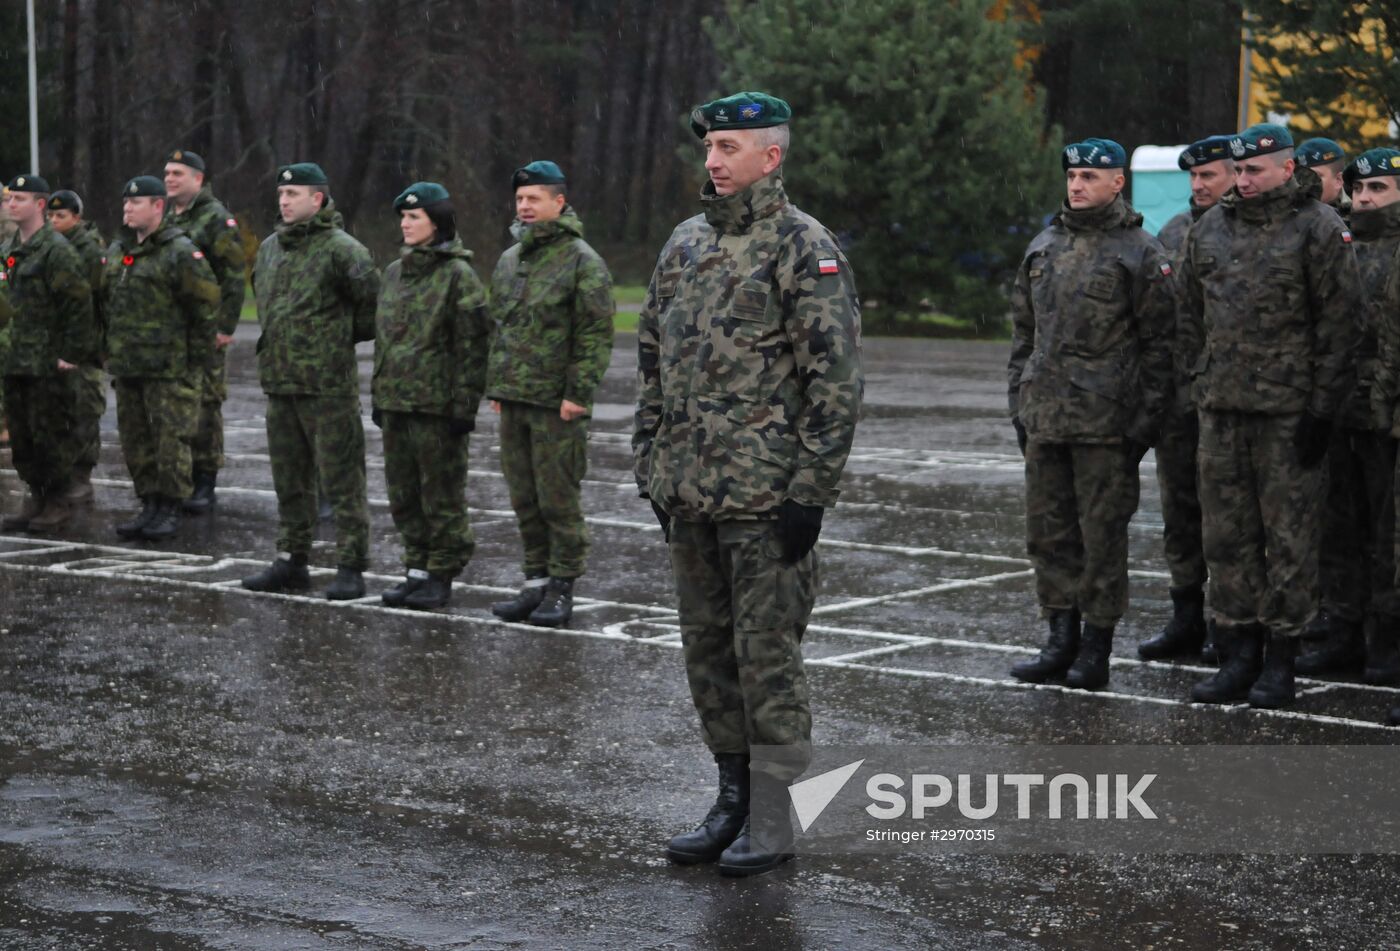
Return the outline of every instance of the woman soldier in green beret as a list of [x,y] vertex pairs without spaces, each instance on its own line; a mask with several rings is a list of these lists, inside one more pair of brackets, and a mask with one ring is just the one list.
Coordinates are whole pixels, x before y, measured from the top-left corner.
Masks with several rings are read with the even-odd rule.
[[407,578],[381,595],[385,605],[433,609],[448,604],[453,578],[468,564],[475,547],[464,494],[468,462],[468,441],[484,386],[492,329],[486,310],[486,292],[470,264],[471,254],[457,237],[454,212],[447,189],[437,183],[419,182],[395,198],[403,240],[399,258],[386,268],[377,309],[372,419],[382,429],[387,485],[393,519],[404,540]]

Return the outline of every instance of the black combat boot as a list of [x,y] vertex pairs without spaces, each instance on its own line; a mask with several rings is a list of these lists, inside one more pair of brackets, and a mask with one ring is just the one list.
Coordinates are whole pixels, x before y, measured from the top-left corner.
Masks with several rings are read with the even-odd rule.
[[681,864],[693,864],[715,861],[738,836],[748,816],[749,808],[749,757],[744,754],[716,754],[715,759],[718,769],[718,793],[714,804],[696,829],[671,838],[665,853],[671,861]]
[[518,595],[512,600],[492,603],[491,612],[500,619],[511,622],[525,621],[540,604],[543,599],[548,583],[548,576],[530,574]]
[[1295,668],[1297,649],[1297,639],[1272,634],[1268,640],[1262,673],[1247,694],[1251,707],[1275,709],[1290,705],[1295,699]]
[[26,495],[19,512],[6,516],[0,524],[4,529],[13,529],[24,530],[28,528],[30,521],[39,516],[44,508],[44,499],[41,493],[31,492]]
[[1198,585],[1172,588],[1170,593],[1173,604],[1173,615],[1161,633],[1139,644],[1137,650],[1139,656],[1146,660],[1157,660],[1182,657],[1194,659],[1200,651],[1205,640],[1207,631],[1204,615],[1204,590]]
[[738,835],[719,857],[719,871],[725,876],[742,877],[760,874],[772,870],[795,856],[794,834],[789,813],[789,796],[787,784],[759,772],[751,777],[754,784],[750,799],[750,808]]
[[354,600],[365,596],[366,589],[362,573],[359,569],[343,566],[339,566],[335,577],[324,593],[327,600],[338,601]]
[[254,575],[242,580],[241,584],[245,589],[262,592],[305,591],[310,588],[310,580],[307,555],[303,554],[293,554],[282,552],[272,562],[270,566]]
[[1013,665],[1010,672],[1013,677],[1026,682],[1039,683],[1065,674],[1073,663],[1078,652],[1080,639],[1080,615],[1077,609],[1053,611],[1048,619],[1050,632],[1046,644],[1035,658],[1021,661]]
[[405,600],[405,606],[417,610],[429,610],[444,607],[450,602],[452,590],[452,574],[433,573],[419,588],[408,595]]
[[183,502],[183,510],[193,514],[202,514],[210,510],[215,503],[217,471],[200,471],[193,474],[193,491],[190,497]]
[[425,570],[411,568],[403,581],[382,593],[381,600],[386,606],[395,607],[403,606],[407,596],[420,588],[428,581],[429,575]]
[[551,577],[540,604],[530,614],[528,618],[529,623],[538,626],[557,628],[567,625],[571,617],[573,600],[572,592],[574,579]]
[[1217,666],[1224,660],[1216,640],[1216,622],[1212,619],[1207,622],[1206,628],[1207,632],[1205,641],[1201,649],[1200,658],[1203,663]]
[[1365,659],[1362,624],[1331,614],[1328,619],[1328,631],[1320,645],[1297,658],[1295,668],[1297,673],[1306,676],[1355,673],[1361,669]]
[[1366,629],[1366,654],[1363,672],[1363,681],[1369,685],[1386,686],[1400,686],[1400,630],[1397,626],[1397,618],[1385,613],[1375,613],[1368,618]]
[[1114,627],[1103,627],[1086,623],[1083,628],[1079,650],[1066,675],[1066,685],[1078,689],[1097,689],[1106,685],[1109,679],[1109,663],[1114,633]]
[[1191,688],[1192,701],[1206,703],[1231,703],[1246,700],[1252,686],[1260,676],[1264,640],[1268,633],[1262,625],[1252,624],[1241,626],[1217,625],[1215,631],[1216,644],[1222,658],[1220,669],[1204,681],[1199,682]]
[[143,506],[140,512],[126,522],[118,523],[115,527],[115,532],[119,537],[129,539],[140,537],[143,529],[154,517],[157,511],[159,499],[155,496],[149,496],[142,499]]
[[179,500],[171,498],[159,497],[155,514],[142,528],[140,534],[143,539],[157,541],[167,539],[175,535],[179,527],[182,512]]

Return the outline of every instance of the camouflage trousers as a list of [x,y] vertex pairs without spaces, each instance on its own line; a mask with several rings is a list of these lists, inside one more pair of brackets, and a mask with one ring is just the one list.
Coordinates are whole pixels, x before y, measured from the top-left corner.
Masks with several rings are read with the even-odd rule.
[[476,547],[464,497],[468,466],[469,437],[451,435],[447,417],[418,413],[384,412],[382,429],[385,472],[392,517],[404,541],[406,567],[455,576],[470,560]]
[[750,746],[775,746],[789,750],[788,778],[802,773],[810,756],[811,719],[801,642],[816,596],[819,580],[816,550],[794,565],[783,560],[773,520],[699,522],[671,521],[669,550],[677,592],[686,672],[705,743],[712,753],[748,753]]
[[[7,323],[4,327],[0,327],[0,369],[3,369],[8,361],[8,355],[10,351],[11,330]],[[6,416],[6,404],[3,380],[0,380],[0,431],[7,429]]]
[[337,565],[363,571],[368,565],[369,522],[365,468],[365,439],[357,396],[269,395],[266,419],[269,451],[279,514],[278,550],[298,555],[309,555],[317,520],[318,478],[332,504],[337,542]]
[[107,408],[106,389],[103,370],[99,367],[82,366],[78,369],[76,414],[73,435],[76,450],[75,467],[80,470],[91,471],[99,461],[101,442],[100,422]]
[[224,427],[222,415],[222,404],[227,397],[226,349],[218,349],[214,356],[215,365],[206,370],[202,380],[200,409],[197,430],[192,446],[192,470],[201,473],[216,473],[224,467]]
[[1210,601],[1218,623],[1233,626],[1261,623],[1280,636],[1298,637],[1317,611],[1319,580],[1319,552],[1324,480],[1323,464],[1308,470],[1299,463],[1294,441],[1300,414],[1271,415],[1204,411],[1200,412],[1199,481],[1203,516],[1205,552],[1210,574]]
[[61,491],[70,483],[74,462],[76,445],[70,434],[75,424],[78,405],[78,381],[74,370],[70,372],[39,377],[8,376],[4,380],[5,402],[8,414],[13,464],[21,479],[36,494]]
[[1199,437],[1199,422],[1195,412],[1174,410],[1168,414],[1155,453],[1159,490],[1164,527],[1163,534],[1166,560],[1174,588],[1203,586],[1208,578],[1202,538],[1202,517],[1197,484],[1197,449]]
[[522,538],[524,572],[528,578],[544,574],[560,578],[575,578],[583,574],[588,548],[588,537],[580,502],[580,484],[586,472],[587,418],[564,422],[558,410],[514,402],[501,402],[500,423],[501,465]]
[[123,453],[137,496],[143,498],[185,499],[192,493],[190,442],[193,437],[198,411],[198,383],[169,379],[118,378],[113,381],[117,399],[118,428]]
[[1393,481],[1396,455],[1395,442],[1387,435],[1379,432],[1339,428],[1335,430],[1327,455],[1327,487],[1319,561],[1322,604],[1330,615],[1360,623],[1372,605],[1390,606],[1394,579],[1394,510]]

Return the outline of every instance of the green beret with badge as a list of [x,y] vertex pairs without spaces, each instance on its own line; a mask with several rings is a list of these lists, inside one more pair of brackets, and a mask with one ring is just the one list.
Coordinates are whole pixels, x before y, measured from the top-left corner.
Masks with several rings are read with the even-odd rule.
[[49,194],[51,190],[49,184],[45,179],[38,175],[19,175],[11,180],[6,187],[7,191],[37,194]]
[[1273,123],[1259,123],[1251,126],[1232,137],[1230,145],[1233,159],[1239,160],[1273,153],[1294,147],[1294,141],[1290,133],[1284,126]]
[[1089,138],[1082,141],[1069,144],[1062,150],[1062,169],[1078,168],[1121,169],[1127,165],[1126,152],[1120,144],[1110,139]]
[[1231,136],[1213,135],[1196,141],[1181,152],[1178,161],[1179,168],[1184,171],[1188,171],[1192,168],[1213,162],[1232,158],[1230,147]]
[[202,173],[206,171],[205,163],[201,156],[191,151],[180,149],[176,149],[168,155],[166,161],[182,164]]
[[402,211],[406,209],[421,208],[441,202],[449,201],[450,196],[447,190],[443,185],[433,182],[418,182],[405,189],[393,202],[394,211]]
[[318,164],[310,162],[303,162],[280,166],[277,172],[276,182],[278,186],[288,185],[307,186],[325,186],[329,184],[326,174]]
[[692,130],[697,137],[702,139],[710,132],[766,128],[787,124],[791,120],[792,110],[788,103],[782,99],[760,92],[741,92],[697,106],[692,110],[690,120]]
[[122,198],[139,197],[156,197],[165,198],[167,194],[163,180],[152,175],[141,175],[130,179],[122,189]]
[[69,211],[78,216],[82,214],[83,206],[80,196],[72,190],[63,189],[54,192],[50,195],[47,208],[51,211]]
[[1344,173],[1344,179],[1349,188],[1355,180],[1384,176],[1400,176],[1400,150],[1385,147],[1371,149],[1361,154],[1348,165]]
[[566,179],[562,169],[555,162],[546,160],[537,160],[531,162],[515,171],[512,176],[512,188],[535,185],[566,185]]
[[1341,146],[1331,139],[1318,137],[1309,139],[1299,144],[1295,151],[1295,159],[1298,165],[1308,168],[1339,162],[1345,160],[1345,153]]

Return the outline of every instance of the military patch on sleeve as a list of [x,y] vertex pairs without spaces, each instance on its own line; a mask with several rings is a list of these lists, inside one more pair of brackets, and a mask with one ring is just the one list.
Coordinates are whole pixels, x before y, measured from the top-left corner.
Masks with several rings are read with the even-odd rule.
[[1172,275],[1173,271],[1170,264],[1166,262],[1162,262],[1159,266],[1161,272],[1164,277],[1168,277]]
[[817,261],[819,274],[824,275],[839,273],[839,265],[837,259],[833,258],[822,258]]
[[237,222],[235,218],[231,217],[226,220],[226,225],[230,228],[237,228]]
[[192,255],[194,259],[198,260],[202,260],[204,257],[203,251],[197,250]]
[[1344,230],[1342,233],[1342,237],[1343,243],[1348,244],[1352,243],[1352,233],[1348,230]]

